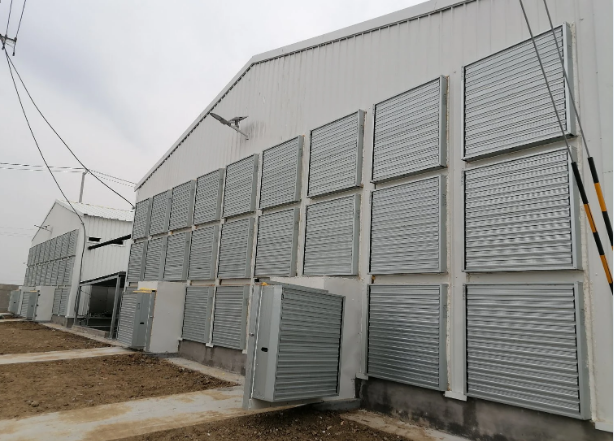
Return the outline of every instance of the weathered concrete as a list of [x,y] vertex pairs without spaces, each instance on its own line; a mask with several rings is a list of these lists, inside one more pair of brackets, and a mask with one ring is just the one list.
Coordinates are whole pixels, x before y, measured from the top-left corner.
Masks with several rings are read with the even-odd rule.
[[91,336],[96,336],[102,338],[107,338],[108,334],[106,331],[83,326],[74,325],[71,329],[71,330],[80,332],[81,334]]
[[239,374],[208,366],[206,366],[197,362],[183,358],[174,357],[166,358],[166,360],[172,363],[185,368],[202,373],[206,375],[227,381],[236,383],[239,385],[243,385],[245,381],[245,377]]
[[367,380],[357,380],[358,395],[364,408],[393,416],[402,420],[417,423],[424,427],[440,430],[474,440],[487,441],[604,441],[613,439],[613,434],[596,430],[590,421],[584,421],[482,400],[470,398],[465,402],[444,397],[442,392],[410,386],[378,379],[371,378]]
[[81,336],[86,338],[104,343],[115,346],[122,347],[126,346],[115,340],[113,340],[96,335],[81,331],[81,327],[77,327],[67,328],[61,325],[54,323],[49,322],[47,323],[39,323],[42,325],[52,329],[73,334]]
[[52,315],[51,319],[51,323],[58,324],[64,327],[68,328],[72,327],[72,326],[74,322],[74,318],[62,317],[63,316]]
[[204,344],[184,340],[180,343],[179,352],[180,356],[209,366],[240,374],[245,376],[245,372],[246,354],[243,354],[242,351],[219,347],[209,347]]
[[8,310],[10,296],[10,292],[19,288],[18,285],[4,284],[0,284],[0,312],[7,312]]
[[127,349],[115,347],[111,347],[107,348],[83,349],[77,350],[57,351],[33,353],[0,355],[0,365],[22,363],[45,362],[72,359],[79,359],[115,355],[126,355],[134,352]]
[[0,432],[3,441],[27,441],[31,440],[62,441],[103,441],[122,438],[193,425],[278,409],[269,409],[248,411],[241,408],[243,389],[239,386],[234,388],[217,389],[145,399],[62,412],[51,413],[23,419],[0,421]]

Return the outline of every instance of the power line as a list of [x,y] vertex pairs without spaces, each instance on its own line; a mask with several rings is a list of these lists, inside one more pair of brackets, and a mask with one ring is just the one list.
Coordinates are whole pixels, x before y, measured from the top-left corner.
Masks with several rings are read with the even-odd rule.
[[[46,166],[38,165],[22,164],[18,163],[14,163],[0,162],[0,165],[23,166],[21,167],[35,167],[42,168]],[[54,168],[69,169],[82,170],[84,169],[79,167],[61,166],[51,166],[50,167]]]
[[[81,166],[93,176],[106,187],[114,193],[125,201],[134,209],[135,207],[131,202],[119,193],[104,182],[97,176],[91,173],[90,171],[84,164],[76,155],[55,129],[50,123],[41,111],[32,97],[12,60],[11,61],[7,54],[7,60],[15,71],[23,87],[35,108],[43,119],[68,150]],[[12,76],[12,69],[11,74]]]
[[[12,10],[13,0],[11,0],[9,8],[9,12],[7,21],[6,30],[5,34],[8,39],[8,31],[10,22],[11,14]],[[4,50],[5,49],[6,39],[3,40],[2,50]]]
[[[19,171],[38,172],[45,172],[48,170],[42,169],[34,169],[14,167],[8,167],[0,166],[0,169]],[[54,167],[50,167],[52,168],[54,173],[82,173],[82,171],[76,170],[71,170],[55,169]]]
[[90,169],[90,172],[96,173],[100,175],[102,175],[119,180],[134,185],[136,185],[136,183],[114,176],[98,171]]
[[[17,39],[17,37],[19,33],[25,9],[26,3],[27,0],[24,0],[20,17],[17,30],[15,36],[15,42]],[[14,53],[13,54],[14,56]]]

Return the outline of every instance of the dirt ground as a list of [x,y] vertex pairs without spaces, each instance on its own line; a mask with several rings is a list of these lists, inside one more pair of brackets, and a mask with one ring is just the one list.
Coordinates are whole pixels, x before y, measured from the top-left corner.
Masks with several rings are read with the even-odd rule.
[[19,418],[41,413],[60,411],[127,401],[135,399],[191,392],[215,388],[232,386],[233,384],[207,376],[197,372],[180,367],[161,359],[141,354],[132,354],[72,360],[4,365],[0,366],[0,419]]
[[10,322],[0,323],[0,355],[38,352],[59,351],[65,350],[99,348],[111,346],[103,343],[66,332],[56,330],[31,322]]
[[320,412],[310,408],[301,407],[293,409],[244,417],[228,419],[219,422],[187,427],[122,439],[122,441],[165,441],[188,440],[230,441],[245,440],[298,441],[333,440],[372,441],[408,441],[408,439],[375,430],[363,425],[342,419],[337,412]]

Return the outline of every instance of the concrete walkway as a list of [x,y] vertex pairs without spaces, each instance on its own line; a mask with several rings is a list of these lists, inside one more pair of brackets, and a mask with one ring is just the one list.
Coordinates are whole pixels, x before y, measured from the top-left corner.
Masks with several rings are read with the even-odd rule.
[[0,355],[0,365],[21,363],[44,362],[73,359],[79,359],[115,355],[123,355],[133,353],[132,351],[123,348],[113,347],[106,348],[84,349],[77,350],[57,351],[19,354],[12,354]]
[[35,440],[58,441],[105,441],[226,419],[270,410],[245,410],[241,408],[243,389],[240,385],[232,388],[217,389],[153,398],[47,414],[21,419],[0,421],[0,436],[3,441],[24,441]]

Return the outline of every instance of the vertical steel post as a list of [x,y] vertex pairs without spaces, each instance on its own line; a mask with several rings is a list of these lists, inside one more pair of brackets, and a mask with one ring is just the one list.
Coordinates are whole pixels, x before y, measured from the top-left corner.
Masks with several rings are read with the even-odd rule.
[[121,285],[121,277],[122,276],[118,275],[116,281],[114,300],[114,303],[110,327],[109,334],[107,338],[112,339],[114,338],[114,330],[117,319],[119,303],[119,297]]

